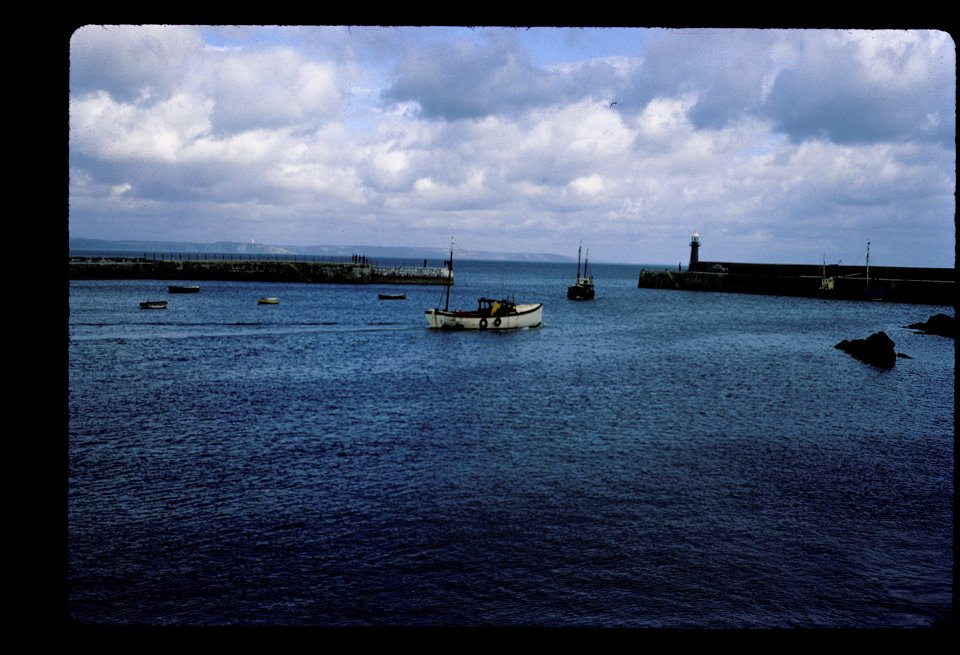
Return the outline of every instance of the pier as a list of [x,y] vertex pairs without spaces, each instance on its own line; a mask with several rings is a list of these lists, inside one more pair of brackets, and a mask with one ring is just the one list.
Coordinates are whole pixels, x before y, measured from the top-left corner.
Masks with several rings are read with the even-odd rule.
[[311,283],[444,285],[454,282],[447,268],[420,266],[385,266],[365,261],[335,262],[304,258],[224,255],[218,257],[186,256],[168,253],[159,253],[150,257],[145,254],[141,257],[75,256],[69,258],[69,279],[140,279],[205,281],[210,280],[265,282],[292,282]]
[[686,271],[670,269],[641,270],[637,287],[644,288],[743,293],[808,297],[841,300],[877,300],[893,302],[940,305],[954,305],[956,296],[956,268],[942,268],[869,266],[869,258],[864,266],[777,264],[699,261],[699,236],[695,231],[692,236],[690,261]]
[[640,272],[638,287],[647,288],[780,295],[842,300],[876,300],[922,304],[953,305],[955,301],[956,281],[955,269],[928,269],[885,267],[871,268],[871,276],[867,278],[862,267],[827,266],[827,276],[823,275],[821,267],[812,265],[741,264],[730,262],[700,262],[701,270],[644,270]]

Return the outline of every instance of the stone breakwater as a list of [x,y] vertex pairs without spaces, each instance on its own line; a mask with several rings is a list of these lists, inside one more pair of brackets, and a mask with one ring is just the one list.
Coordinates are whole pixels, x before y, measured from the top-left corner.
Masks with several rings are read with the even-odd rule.
[[955,301],[956,269],[932,268],[870,267],[869,278],[864,267],[762,264],[727,262],[698,262],[692,270],[642,270],[639,277],[638,287],[647,288],[795,296],[842,300],[873,300],[940,305],[952,305]]
[[392,267],[366,263],[354,263],[250,259],[185,260],[115,257],[70,257],[69,262],[69,279],[141,279],[201,281],[205,280],[358,284],[391,284],[444,285],[453,281],[447,269],[434,267],[404,266]]

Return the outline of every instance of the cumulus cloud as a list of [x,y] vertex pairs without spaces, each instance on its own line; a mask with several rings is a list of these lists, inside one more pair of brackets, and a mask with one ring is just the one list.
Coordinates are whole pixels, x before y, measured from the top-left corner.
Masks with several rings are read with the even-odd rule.
[[802,56],[798,64],[786,68],[778,74],[763,108],[764,113],[773,120],[776,126],[796,140],[811,137],[822,137],[838,143],[864,143],[912,139],[926,139],[953,142],[955,135],[955,51],[948,35],[938,32],[869,32],[805,33],[800,42]]
[[76,152],[106,160],[115,159],[157,160],[164,162],[174,162],[182,157],[186,149],[209,130],[210,123],[207,115],[212,107],[212,102],[178,93],[158,102],[146,103],[121,103],[116,101],[104,90],[80,98],[71,102],[70,117],[71,146]]
[[78,29],[71,38],[70,78],[72,96],[77,97],[89,92],[105,92],[118,102],[129,102],[140,98],[165,97],[172,93],[182,84],[185,71],[203,44],[199,29],[192,27],[168,26],[88,25]]
[[778,39],[777,31],[759,30],[678,30],[652,30],[641,62],[623,71],[626,81],[620,84],[618,103],[621,111],[640,112],[651,102],[664,98],[691,98],[696,101],[689,106],[689,120],[699,128],[716,128],[741,119],[745,113],[756,112],[761,105],[770,76],[774,75],[792,49],[787,39]]
[[[851,260],[871,235],[879,258],[886,238],[899,264],[952,264],[955,175],[955,48],[948,36],[934,31],[636,30],[623,48],[595,49],[609,33],[576,32],[570,40],[519,29],[87,27],[71,40],[70,157],[70,231],[80,236],[257,241],[286,245],[326,243],[434,245],[454,234],[472,249],[517,250],[568,252],[580,240],[591,242],[592,260],[651,262],[651,258],[683,259],[690,230],[700,229],[706,256],[750,260],[760,252],[783,261],[818,261],[824,252]],[[911,251],[911,238],[925,245]]]
[[504,113],[515,114],[544,102],[555,90],[554,80],[547,72],[532,65],[528,55],[513,39],[487,32],[483,34],[481,42],[464,39],[435,44],[409,53],[405,59],[397,64],[394,81],[383,93],[385,99],[394,102],[411,101],[417,103],[424,117],[452,120]]
[[199,85],[215,100],[211,116],[212,127],[219,132],[230,133],[251,129],[302,127],[316,126],[335,117],[343,100],[343,94],[338,85],[336,69],[333,64],[323,61],[312,61],[289,47],[256,48],[254,52],[230,51],[213,54],[206,61]]
[[892,138],[924,138],[951,142],[954,138],[956,50],[948,34],[934,31],[748,30],[666,30],[654,34],[642,65],[634,71],[630,85],[623,90],[621,108],[633,107],[637,111],[661,97],[696,97],[688,116],[697,128],[723,127],[749,114],[770,120],[775,128],[796,141],[821,137],[839,143],[886,141]]

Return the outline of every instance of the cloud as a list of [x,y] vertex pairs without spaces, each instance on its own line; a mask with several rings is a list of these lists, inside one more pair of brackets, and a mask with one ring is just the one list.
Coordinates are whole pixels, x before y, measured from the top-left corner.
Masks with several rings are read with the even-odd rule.
[[146,103],[120,103],[104,90],[70,101],[70,125],[71,147],[76,153],[107,160],[116,159],[132,159],[174,162],[183,157],[184,151],[210,130],[209,115],[213,102],[183,94],[176,93],[161,101]]
[[813,136],[845,144],[916,138],[952,142],[954,138],[955,47],[947,33],[933,31],[745,30],[666,30],[652,35],[642,66],[635,67],[630,84],[621,92],[620,110],[642,111],[647,104],[663,97],[695,97],[688,117],[697,128],[723,127],[750,115],[762,118],[797,142]]
[[496,114],[516,114],[549,100],[556,87],[553,78],[543,70],[533,66],[527,53],[509,36],[494,32],[483,32],[479,42],[463,38],[436,44],[411,52],[396,65],[395,80],[383,92],[384,99],[393,102],[416,102],[424,118],[454,120],[466,118],[473,119]]
[[185,70],[203,45],[199,30],[193,27],[168,26],[88,25],[80,28],[72,35],[70,47],[70,73],[71,95],[77,97],[87,93],[105,92],[118,102],[128,102],[147,97],[166,97],[175,91],[182,82]]
[[[777,31],[701,30],[655,30],[650,34],[642,62],[629,71],[629,82],[623,87],[619,104],[622,111],[640,112],[651,102],[661,98],[687,97],[697,100],[691,105],[689,117],[694,125],[701,128],[717,128],[740,120],[745,112],[755,112],[761,103],[768,77],[776,72],[782,59],[793,47]],[[787,53],[783,49],[781,41],[787,44]]]
[[774,121],[775,126],[797,140],[821,136],[837,143],[871,143],[894,140],[917,139],[953,142],[955,134],[955,50],[949,36],[941,32],[868,32],[806,34],[801,40],[801,61],[778,74],[762,112]]
[[655,30],[621,35],[619,50],[592,50],[610,34],[578,31],[569,40],[553,33],[494,29],[84,27],[71,40],[70,179],[71,229],[81,235],[169,239],[175,229],[199,238],[298,244],[327,242],[420,245],[456,238],[474,249],[505,249],[569,252],[582,238],[598,261],[685,257],[688,232],[697,227],[713,257],[751,259],[751,250],[802,263],[843,247],[859,249],[869,234],[888,235],[910,249],[909,221],[924,230],[925,247],[902,258],[952,262],[955,173],[955,52],[949,36],[936,32],[864,32],[773,30]]
[[221,51],[205,59],[202,79],[196,85],[215,99],[210,117],[213,128],[218,132],[235,133],[250,129],[283,128],[297,127],[301,129],[315,127],[335,118],[344,100],[342,91],[339,87],[336,67],[329,62],[309,60],[293,49],[273,46],[257,48],[252,52]]

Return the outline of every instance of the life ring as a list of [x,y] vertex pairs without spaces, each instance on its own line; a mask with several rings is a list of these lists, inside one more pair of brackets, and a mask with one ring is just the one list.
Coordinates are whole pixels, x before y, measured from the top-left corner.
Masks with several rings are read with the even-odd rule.
[[487,325],[487,321],[486,318],[481,318],[479,324],[480,329],[486,329]]
[[501,319],[500,317],[496,317],[494,321],[494,325],[495,327],[499,327],[501,324]]

